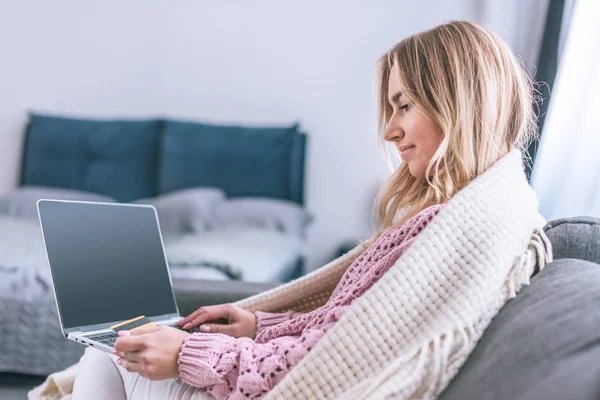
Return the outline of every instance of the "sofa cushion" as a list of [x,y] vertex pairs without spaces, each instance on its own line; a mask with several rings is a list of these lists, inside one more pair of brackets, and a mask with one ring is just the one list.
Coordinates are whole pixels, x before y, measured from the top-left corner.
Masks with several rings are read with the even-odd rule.
[[508,303],[493,320],[463,367],[438,399],[443,400],[485,399],[490,400],[501,399],[538,400],[557,399],[590,400],[600,398],[600,314],[598,310],[600,302],[600,265],[583,260],[561,259],[553,262],[532,279],[532,284],[521,291],[517,297]]
[[594,262],[600,264],[600,219],[591,217],[572,217],[559,219],[549,222],[544,229],[552,244],[553,248],[554,259],[569,258],[575,258]]
[[21,185],[31,185],[70,189],[100,194],[125,202],[156,195],[156,180],[160,141],[161,125],[160,121],[128,121],[110,120],[100,121],[57,117],[31,114],[27,132],[23,160]]

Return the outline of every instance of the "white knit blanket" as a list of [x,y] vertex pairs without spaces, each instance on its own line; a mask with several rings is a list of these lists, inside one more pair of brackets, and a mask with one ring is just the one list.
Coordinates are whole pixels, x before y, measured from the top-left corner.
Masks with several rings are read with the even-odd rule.
[[[381,279],[351,306],[340,320],[290,373],[267,395],[264,399],[432,399],[441,393],[463,364],[490,322],[504,304],[527,283],[536,268],[540,269],[552,259],[550,245],[542,230],[544,221],[537,211],[537,200],[524,175],[520,152],[515,150],[458,193],[440,212],[419,235],[416,240]],[[302,278],[237,303],[250,311],[309,311],[324,304],[345,271],[372,241],[368,241],[341,258]],[[37,393],[51,393],[40,388]],[[30,399],[51,397],[31,396]]]

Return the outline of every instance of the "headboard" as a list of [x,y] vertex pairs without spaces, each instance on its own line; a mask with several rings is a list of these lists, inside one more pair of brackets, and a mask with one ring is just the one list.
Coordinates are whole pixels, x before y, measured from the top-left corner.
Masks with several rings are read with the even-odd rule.
[[258,127],[224,126],[168,120],[99,120],[67,118],[31,113],[27,124],[22,162],[21,185],[32,185],[73,189],[102,194],[126,202],[196,186],[207,186],[222,188],[229,197],[257,196],[287,200],[303,205],[306,143],[306,135],[300,132],[297,124],[286,127]]

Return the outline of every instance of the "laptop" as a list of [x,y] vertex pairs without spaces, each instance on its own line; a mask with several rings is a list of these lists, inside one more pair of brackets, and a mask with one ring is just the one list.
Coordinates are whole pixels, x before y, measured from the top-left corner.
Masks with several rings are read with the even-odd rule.
[[142,315],[156,324],[176,327],[175,323],[181,318],[175,298],[156,211],[151,205],[50,200],[42,199],[37,204],[39,217],[52,277],[55,296],[62,332],[70,340],[111,353],[118,335],[109,327]]

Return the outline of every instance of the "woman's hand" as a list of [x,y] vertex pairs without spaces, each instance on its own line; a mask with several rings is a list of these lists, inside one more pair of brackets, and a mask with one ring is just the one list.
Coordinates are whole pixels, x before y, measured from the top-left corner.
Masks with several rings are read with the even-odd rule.
[[145,377],[152,380],[159,380],[171,378],[176,378],[179,376],[178,361],[179,352],[182,345],[189,333],[176,329],[163,326],[145,329],[132,330],[128,336],[126,332],[119,332],[119,337],[115,343],[115,352],[120,358],[116,361],[130,372],[136,372]]
[[[200,331],[206,333],[221,333],[236,337],[245,337],[254,338],[256,334],[256,317],[254,313],[242,309],[232,304],[224,304],[222,305],[208,306],[200,308],[185,318],[176,323],[184,329],[191,329],[199,326]],[[207,322],[221,320],[223,323],[215,323],[205,324]]]

